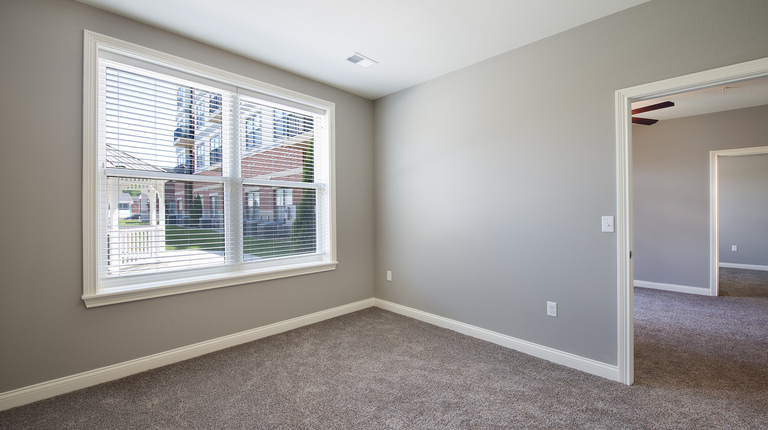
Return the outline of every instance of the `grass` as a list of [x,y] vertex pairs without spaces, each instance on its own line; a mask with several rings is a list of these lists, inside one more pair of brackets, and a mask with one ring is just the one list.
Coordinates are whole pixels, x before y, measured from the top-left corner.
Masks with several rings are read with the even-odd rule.
[[142,221],[135,219],[120,219],[119,221],[119,225],[149,225],[149,221]]
[[[215,252],[224,252],[225,242],[225,237],[224,233],[213,230],[179,227],[181,226],[167,225],[165,233],[166,239],[166,250],[174,250],[197,249]],[[250,237],[244,237],[244,253],[254,256],[264,258],[284,256],[293,254],[293,244],[288,240],[278,239],[264,240],[260,240]]]

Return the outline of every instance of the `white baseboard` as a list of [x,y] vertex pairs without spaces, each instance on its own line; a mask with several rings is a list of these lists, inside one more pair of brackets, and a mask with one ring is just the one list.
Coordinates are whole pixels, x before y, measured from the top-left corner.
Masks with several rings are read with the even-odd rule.
[[613,380],[619,381],[618,367],[519,339],[380,299],[371,298],[357,302],[218,338],[125,362],[112,365],[6,392],[0,394],[0,411],[102,383],[118,379],[148,370],[182,361],[219,350],[266,337],[374,306],[509,348],[562,365]]
[[113,380],[162,366],[182,361],[212,352],[280,333],[374,306],[374,298],[365,300],[256,328],[137,359],[116,364],[6,392],[0,394],[0,411]]
[[634,286],[638,287],[661,290],[667,291],[684,293],[710,296],[710,288],[705,288],[672,284],[652,282],[646,281],[634,280]]
[[470,336],[484,340],[540,358],[559,364],[612,380],[619,381],[618,367],[537,344],[450,319],[379,299],[375,299],[375,306],[387,310]]
[[751,270],[768,271],[768,266],[764,265],[752,265],[748,264],[728,263],[720,262],[718,267],[729,268],[746,269]]

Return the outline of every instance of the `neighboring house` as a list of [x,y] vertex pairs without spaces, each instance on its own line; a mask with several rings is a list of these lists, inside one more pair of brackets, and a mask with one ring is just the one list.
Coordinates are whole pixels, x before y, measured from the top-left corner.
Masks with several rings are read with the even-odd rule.
[[118,206],[118,218],[123,219],[130,217],[133,213],[134,198],[126,192],[121,192],[119,197]]
[[[245,133],[240,149],[244,156],[240,167],[245,177],[256,179],[280,179],[296,182],[302,182],[303,162],[308,153],[311,157],[311,145],[313,134],[313,119],[279,109],[264,106],[250,105],[249,109],[250,115],[240,121]],[[221,176],[223,160],[221,139],[222,107],[221,96],[210,92],[180,86],[177,95],[177,127],[174,133],[174,144],[176,148],[177,166],[171,170],[175,173],[190,173],[203,176]],[[296,207],[304,196],[300,189],[251,186],[243,188],[242,205],[245,236],[287,236],[296,215]],[[199,182],[168,181],[165,186],[166,206],[174,211],[169,213],[169,223],[214,229],[223,229],[224,199],[224,190],[209,183]],[[196,226],[191,214],[193,202],[198,195],[202,200],[202,214]]]

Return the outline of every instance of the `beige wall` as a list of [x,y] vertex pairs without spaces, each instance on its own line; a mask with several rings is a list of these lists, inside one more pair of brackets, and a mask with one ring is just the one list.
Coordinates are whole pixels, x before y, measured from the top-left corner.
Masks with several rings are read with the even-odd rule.
[[[372,102],[313,81],[69,0],[6,0],[0,3],[0,91],[4,101],[0,106],[0,238],[0,393],[10,390],[157,353],[372,297],[373,247]],[[112,36],[336,103],[338,270],[331,272],[88,309],[82,303],[82,232],[81,225],[83,29]]]

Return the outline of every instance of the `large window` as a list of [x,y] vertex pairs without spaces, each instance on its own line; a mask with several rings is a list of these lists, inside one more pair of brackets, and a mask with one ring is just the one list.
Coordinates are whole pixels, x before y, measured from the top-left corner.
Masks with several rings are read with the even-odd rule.
[[333,104],[87,31],[85,37],[84,118],[84,295],[87,307],[335,269],[333,206]]

